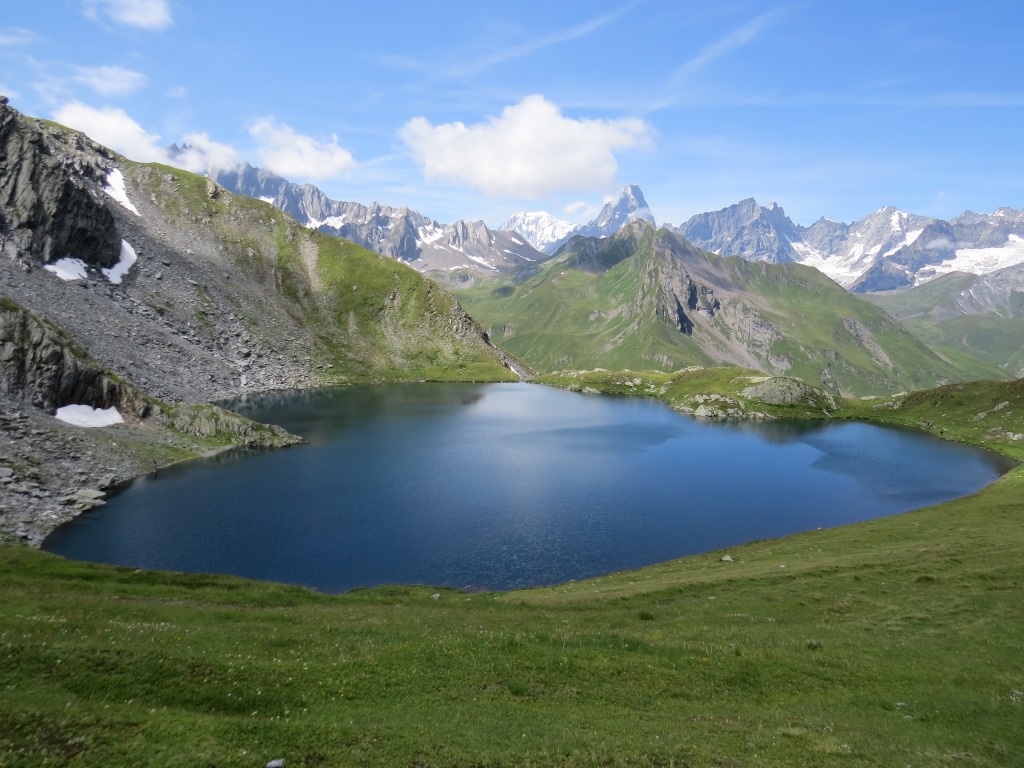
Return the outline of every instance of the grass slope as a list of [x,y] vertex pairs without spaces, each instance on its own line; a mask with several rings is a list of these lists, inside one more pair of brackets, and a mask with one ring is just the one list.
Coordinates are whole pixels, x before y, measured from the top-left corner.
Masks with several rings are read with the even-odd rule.
[[[207,179],[169,166],[123,163],[160,202],[162,216],[170,228],[200,232],[216,245],[208,258],[226,266],[231,273],[210,270],[202,282],[210,304],[234,305],[254,335],[265,336],[272,346],[288,348],[285,326],[315,338],[316,352],[310,363],[327,371],[327,377],[343,383],[394,380],[516,380],[515,375],[503,367],[495,350],[484,342],[481,332],[449,293],[404,264],[346,241],[307,230],[286,214],[264,202],[218,190],[212,197]],[[269,319],[284,313],[290,322],[275,330]]]
[[[672,371],[690,365],[735,365],[798,376],[809,383],[853,395],[884,394],[966,379],[968,371],[935,354],[877,307],[844,290],[816,270],[798,265],[773,265],[717,256],[698,250],[677,235],[636,224],[607,241],[575,240],[564,252],[527,279],[509,278],[458,292],[461,300],[497,342],[539,371],[593,368]],[[687,318],[678,321],[677,305]]]
[[[1020,376],[1024,368],[1024,293],[1004,287],[993,290],[990,283],[999,284],[999,274],[1006,276],[1021,271],[1017,266],[994,275],[981,276],[962,273],[951,273],[905,291],[866,295],[867,299],[883,308],[921,339],[978,377],[997,378]],[[990,303],[984,312],[972,305],[976,300],[973,294],[976,289],[985,292]],[[961,296],[969,299],[965,306],[961,306]]]
[[[78,765],[253,766],[283,756],[289,765],[540,766],[716,765],[721,766],[1010,766],[1024,753],[1024,656],[1020,655],[1024,473],[1020,467],[975,496],[887,519],[741,546],[714,553],[559,587],[500,594],[473,594],[391,586],[331,598],[301,589],[221,577],[173,575],[74,563],[26,549],[0,547],[0,762],[6,766]],[[947,387],[894,400],[848,405],[849,413],[902,423],[923,423],[1024,459],[1024,382]],[[730,375],[717,372],[706,380],[727,392]]]

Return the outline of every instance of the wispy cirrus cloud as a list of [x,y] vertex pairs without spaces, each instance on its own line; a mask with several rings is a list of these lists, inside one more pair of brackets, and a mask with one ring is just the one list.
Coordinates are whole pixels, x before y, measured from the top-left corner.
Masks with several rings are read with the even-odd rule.
[[27,45],[38,39],[38,35],[31,30],[22,27],[0,28],[0,48],[12,47],[19,47]]
[[167,0],[83,0],[83,11],[87,18],[97,19],[103,16],[119,24],[155,31],[165,30],[174,23]]
[[448,70],[445,76],[454,77],[475,74],[498,64],[526,57],[546,48],[581,39],[606,26],[641,4],[641,0],[636,0],[613,11],[593,17],[571,27],[540,36],[523,43],[498,50],[491,54]]
[[780,8],[765,13],[734,29],[701,50],[695,55],[676,68],[669,80],[669,87],[676,88],[685,84],[690,77],[706,67],[714,61],[754,41],[770,23],[780,16],[788,12],[789,8]]
[[87,67],[81,66],[74,69],[74,79],[78,82],[86,85],[101,95],[108,96],[131,93],[140,89],[148,83],[148,77],[142,73],[117,66],[107,66]]

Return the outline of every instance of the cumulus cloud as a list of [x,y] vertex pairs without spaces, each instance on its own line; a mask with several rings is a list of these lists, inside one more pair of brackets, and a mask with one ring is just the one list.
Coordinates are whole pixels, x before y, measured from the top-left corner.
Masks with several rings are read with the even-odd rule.
[[83,0],[83,11],[87,17],[95,19],[103,15],[120,24],[158,31],[168,28],[173,22],[167,0]]
[[339,176],[353,169],[357,164],[350,152],[339,145],[337,136],[333,135],[329,143],[296,133],[292,127],[280,123],[273,117],[266,117],[258,120],[250,126],[249,133],[256,141],[258,146],[257,153],[263,166],[272,171],[285,177],[315,180]]
[[133,160],[141,162],[158,162],[176,166],[195,173],[204,173],[210,170],[231,168],[240,164],[241,158],[235,149],[227,145],[213,140],[205,133],[192,133],[183,137],[183,145],[178,151],[171,153],[161,145],[160,136],[147,131],[122,109],[113,107],[94,108],[76,101],[67,104],[57,110],[54,116],[57,121],[83,132],[98,142]]
[[651,133],[649,127],[640,119],[573,119],[563,116],[559,108],[539,95],[525,97],[519,104],[506,107],[499,117],[489,118],[486,122],[468,126],[460,122],[432,125],[425,117],[415,117],[402,128],[399,135],[409,147],[427,179],[448,181],[476,188],[488,195],[536,199],[549,194],[571,191],[605,191],[617,185],[616,150],[648,145]]
[[75,80],[91,88],[101,95],[107,96],[130,93],[142,88],[147,83],[148,79],[145,74],[117,66],[100,66],[96,67],[75,67]]
[[241,159],[237,151],[231,146],[212,140],[206,132],[189,134],[184,137],[184,145],[171,159],[173,164],[186,170],[196,173],[206,173],[207,171],[229,169],[240,165]]
[[94,108],[74,100],[58,109],[54,116],[58,122],[84,132],[96,141],[134,160],[142,162],[168,162],[167,152],[158,144],[160,136],[148,132],[122,109],[112,107]]

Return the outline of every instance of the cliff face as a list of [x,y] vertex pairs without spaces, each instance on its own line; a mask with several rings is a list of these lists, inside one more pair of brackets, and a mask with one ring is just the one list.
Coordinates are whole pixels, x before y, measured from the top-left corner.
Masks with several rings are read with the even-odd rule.
[[0,253],[15,261],[40,265],[65,257],[75,258],[97,267],[110,267],[118,260],[120,241],[114,219],[97,189],[113,163],[109,153],[80,135],[71,136],[57,129],[48,130],[28,123],[0,97]]
[[20,398],[43,410],[51,411],[69,404],[80,404],[101,409],[116,407],[125,415],[125,409],[133,416],[144,417],[148,409],[143,400],[128,396],[127,390],[81,352],[70,339],[37,314],[23,310],[12,303],[0,304],[0,384],[8,395]]

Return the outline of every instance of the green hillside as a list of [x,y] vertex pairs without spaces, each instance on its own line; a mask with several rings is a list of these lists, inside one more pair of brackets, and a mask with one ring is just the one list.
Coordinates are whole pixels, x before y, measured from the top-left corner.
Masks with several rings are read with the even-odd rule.
[[[450,293],[406,265],[346,241],[308,230],[268,203],[221,191],[211,196],[206,178],[165,166],[123,162],[125,167],[159,203],[161,224],[174,229],[199,231],[218,246],[217,262],[229,272],[213,271],[190,252],[183,256],[196,262],[195,270],[204,276],[202,291],[209,306],[226,305],[239,309],[251,333],[266,336],[272,345],[288,347],[285,339],[275,338],[275,324],[267,320],[283,314],[296,331],[312,337],[317,351],[315,361],[330,377],[341,382],[404,379],[467,380],[513,380],[517,378],[501,364],[500,354],[483,340],[479,330]],[[175,311],[173,302],[163,302],[162,314]],[[154,303],[160,306],[161,284],[154,291]]]
[[925,342],[979,377],[996,378],[1020,376],[1024,371],[1024,291],[1019,286],[1021,278],[1012,279],[1024,270],[1018,266],[983,276],[961,273],[951,273],[906,291],[867,295],[868,300],[883,308]]
[[690,365],[733,365],[800,377],[810,383],[846,395],[885,394],[969,378],[970,371],[938,356],[877,307],[845,291],[816,270],[798,265],[774,265],[720,257],[697,249],[677,235],[639,223],[606,240],[574,239],[558,257],[524,280],[511,278],[458,292],[461,300],[498,343],[541,372],[571,369],[648,369],[669,371]]

